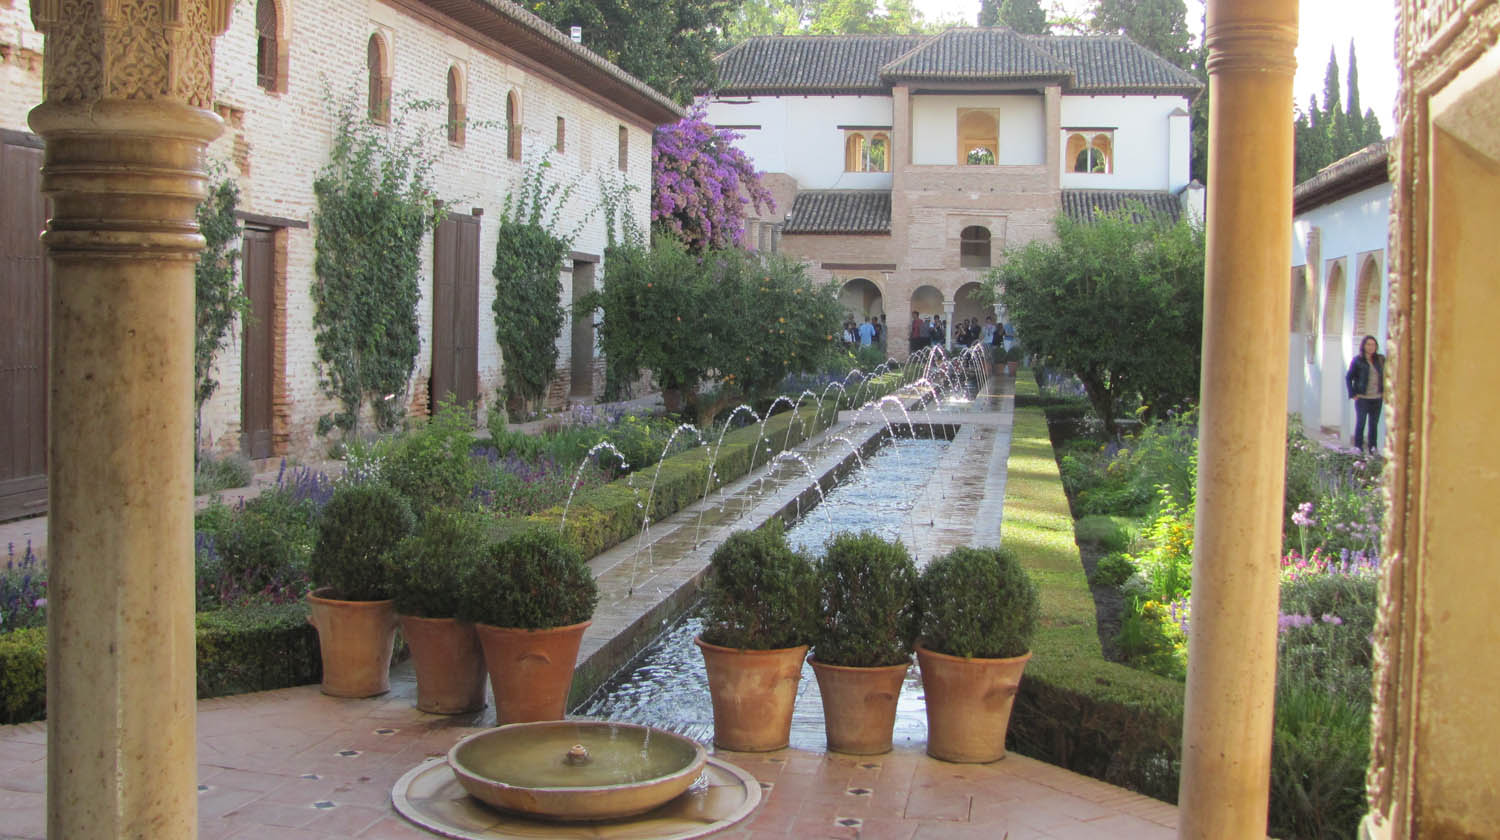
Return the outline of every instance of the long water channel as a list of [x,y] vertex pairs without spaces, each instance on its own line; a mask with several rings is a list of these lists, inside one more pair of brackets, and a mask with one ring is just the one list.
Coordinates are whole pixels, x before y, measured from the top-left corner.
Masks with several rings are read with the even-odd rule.
[[[697,613],[690,613],[643,650],[626,670],[611,680],[575,711],[580,715],[618,721],[647,724],[674,731],[707,743],[713,736],[712,706],[702,656],[693,641],[703,625]],[[890,442],[826,494],[826,499],[787,531],[792,547],[816,555],[834,532],[870,530],[887,539],[895,539],[908,530],[910,514],[923,489],[931,480],[950,442],[943,439],[900,438]],[[821,701],[812,668],[804,663],[794,714],[790,747],[820,751],[826,748]],[[893,744],[898,747],[926,742],[926,720],[916,668],[911,669],[900,697]]]

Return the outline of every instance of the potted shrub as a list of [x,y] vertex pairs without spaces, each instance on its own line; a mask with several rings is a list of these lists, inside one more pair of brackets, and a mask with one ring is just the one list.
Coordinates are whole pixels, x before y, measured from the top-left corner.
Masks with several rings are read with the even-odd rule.
[[809,660],[818,681],[823,703],[827,741],[831,751],[860,755],[881,754],[890,751],[899,694],[910,664],[919,626],[915,602],[918,574],[914,563],[901,542],[888,542],[871,532],[836,534],[828,543],[818,569],[821,615],[814,638],[813,656]]
[[1005,548],[959,548],[929,563],[919,581],[920,641],[916,649],[926,700],[928,724],[928,754],[943,761],[970,763],[991,762],[1005,757],[1005,736],[1014,698],[1026,663],[1039,614],[1038,591],[1012,552]]
[[809,559],[791,550],[778,520],[759,530],[735,532],[715,550],[710,560],[702,634],[695,640],[704,655],[714,714],[714,744],[723,749],[739,751],[771,751],[788,745],[792,713],[803,661],[817,617],[817,575]]
[[553,528],[528,528],[488,547],[477,564],[467,570],[458,607],[458,618],[475,623],[493,691],[498,725],[563,718],[581,641],[599,597],[597,585],[579,550]]
[[368,697],[389,691],[389,669],[397,620],[390,592],[389,555],[396,545],[413,530],[414,517],[406,501],[388,485],[373,483],[340,484],[323,510],[309,567],[313,590],[308,596],[309,620],[318,631],[323,667],[322,692],[341,697]]
[[474,514],[439,508],[430,509],[416,532],[398,545],[392,563],[392,588],[402,634],[411,650],[418,688],[417,707],[426,713],[453,714],[475,711],[484,707],[485,664],[473,623],[456,619],[458,599],[465,575],[479,562],[487,545],[483,520]]

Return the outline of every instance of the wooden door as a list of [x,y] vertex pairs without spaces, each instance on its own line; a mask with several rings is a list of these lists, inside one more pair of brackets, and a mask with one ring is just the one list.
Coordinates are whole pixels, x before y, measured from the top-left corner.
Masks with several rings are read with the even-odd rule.
[[272,440],[274,347],[272,320],[275,305],[274,294],[274,233],[269,230],[246,227],[243,232],[242,241],[244,287],[250,302],[250,315],[243,327],[241,402],[242,449],[248,458],[270,458],[273,454]]
[[[572,317],[570,371],[570,397],[590,397],[593,391],[594,333],[593,312],[580,313],[575,311]],[[572,304],[577,305],[583,297],[593,290],[596,271],[596,263],[575,260],[572,273]]]
[[480,219],[474,216],[449,213],[435,231],[434,246],[432,355],[432,375],[429,393],[433,410],[446,400],[473,406],[478,396],[478,308]]
[[33,135],[6,131],[0,132],[0,243],[0,520],[46,513],[48,282],[45,254],[39,237],[46,220],[46,203],[40,192],[40,170],[43,156],[41,140]]

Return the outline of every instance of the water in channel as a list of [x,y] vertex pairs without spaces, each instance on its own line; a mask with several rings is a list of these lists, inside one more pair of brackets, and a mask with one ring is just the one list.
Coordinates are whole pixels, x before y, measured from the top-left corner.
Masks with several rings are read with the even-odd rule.
[[[630,668],[606,684],[576,711],[578,715],[656,726],[709,743],[713,733],[712,706],[702,657],[693,640],[701,630],[702,620],[693,613],[669,628],[639,655]],[[828,514],[805,512],[802,520],[787,531],[792,547],[817,555],[832,532],[870,530],[887,539],[897,539],[910,529],[909,513],[934,474],[950,442],[943,440],[901,438],[887,445],[831,490],[821,506]],[[821,702],[812,668],[804,664],[793,720],[790,746],[819,751],[826,747]],[[926,742],[926,723],[916,668],[911,669],[900,697],[893,745],[898,747]]]

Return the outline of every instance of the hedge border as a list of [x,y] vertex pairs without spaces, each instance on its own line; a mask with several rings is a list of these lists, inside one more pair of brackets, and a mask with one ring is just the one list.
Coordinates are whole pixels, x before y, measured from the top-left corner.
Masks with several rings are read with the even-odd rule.
[[[1017,752],[1169,802],[1176,802],[1180,767],[1184,684],[1104,659],[1096,628],[1095,608],[1074,537],[1074,526],[1041,407],[1017,407],[1014,413],[1002,522],[1002,542],[1016,551],[1041,590],[1043,618],[1033,645],[1033,655],[1017,696],[1009,737]],[[1017,377],[1017,395],[1035,396],[1035,385]]]
[[[702,499],[706,487],[717,489],[750,473],[752,459],[756,468],[766,465],[775,455],[801,443],[832,426],[838,418],[839,399],[816,411],[806,406],[795,412],[787,410],[766,419],[763,435],[770,448],[761,445],[761,424],[755,423],[727,433],[715,459],[714,446],[705,445],[672,456],[610,484],[578,492],[567,511],[565,533],[590,559],[640,533],[644,511],[638,506],[649,502],[651,522],[658,522]],[[524,523],[557,526],[563,521],[562,504],[520,519],[503,520],[495,526],[503,533]],[[898,389],[902,382],[899,374],[887,374],[872,380],[869,399],[877,399]],[[711,457],[714,479],[709,482]],[[654,479],[654,494],[648,491]]]
[[[202,612],[195,616],[197,693],[199,699],[304,685],[321,681],[321,661],[316,630],[307,623],[306,605],[300,601],[282,605],[259,605]],[[46,702],[46,628],[24,628],[0,635],[0,724],[16,724],[45,718]]]

